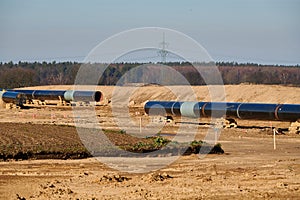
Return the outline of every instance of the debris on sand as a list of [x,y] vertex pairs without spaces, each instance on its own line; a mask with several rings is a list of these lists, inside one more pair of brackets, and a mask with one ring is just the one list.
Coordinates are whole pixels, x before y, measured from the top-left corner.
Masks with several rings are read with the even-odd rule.
[[162,173],[151,173],[142,178],[142,180],[148,181],[149,182],[153,182],[162,181],[173,178],[173,177],[165,172],[164,173],[160,174]]
[[18,200],[26,200],[26,198],[24,197],[19,196],[19,194],[16,194]]
[[122,182],[127,181],[132,179],[130,178],[125,176],[117,175],[109,174],[107,175],[102,175],[104,176],[100,178],[100,182]]

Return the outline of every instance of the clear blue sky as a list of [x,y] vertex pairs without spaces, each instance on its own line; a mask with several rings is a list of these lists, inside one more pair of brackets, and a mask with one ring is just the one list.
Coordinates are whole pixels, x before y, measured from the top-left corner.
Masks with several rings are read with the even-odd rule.
[[203,45],[216,61],[229,61],[286,64],[300,64],[300,0],[166,0],[80,0],[0,0],[0,61],[43,61],[64,60],[81,61],[93,47],[110,36],[117,33],[131,28],[155,26],[173,29],[185,33]]

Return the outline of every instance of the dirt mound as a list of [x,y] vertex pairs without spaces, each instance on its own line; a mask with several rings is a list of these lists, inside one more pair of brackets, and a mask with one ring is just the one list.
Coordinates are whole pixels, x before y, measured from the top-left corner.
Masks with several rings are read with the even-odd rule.
[[143,180],[147,182],[149,182],[152,183],[150,182],[164,181],[168,179],[172,179],[174,177],[170,175],[165,172],[163,173],[151,173],[146,175],[142,177],[142,181]]
[[[300,92],[300,88],[298,87],[274,85],[252,85],[242,84],[240,85],[213,86],[209,87],[205,86],[166,86],[168,87],[150,85],[141,87],[135,87],[97,86],[76,86],[76,89],[91,90],[95,89],[100,90],[103,94],[105,99],[110,100],[112,99],[112,95],[121,96],[117,93],[123,93],[128,96],[128,104],[133,101],[136,106],[142,106],[145,101],[150,100],[195,100],[190,95],[190,89],[195,92],[197,101],[212,101],[210,92],[220,91],[225,93],[226,97],[225,101],[232,102],[246,102],[269,103],[289,103],[293,104],[300,103],[298,96]],[[50,86],[44,86],[28,87],[25,89],[37,89],[60,90],[74,89],[74,86],[66,85],[52,85]],[[213,99],[213,101],[224,101],[224,99],[218,97]],[[175,96],[172,90],[179,94],[179,96]],[[119,101],[117,97],[115,101]]]

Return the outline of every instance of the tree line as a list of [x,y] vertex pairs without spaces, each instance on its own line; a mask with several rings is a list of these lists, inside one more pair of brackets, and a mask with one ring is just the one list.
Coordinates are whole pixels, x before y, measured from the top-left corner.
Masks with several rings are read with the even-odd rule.
[[[139,83],[144,82],[153,83],[157,82],[167,84],[179,84],[174,79],[174,74],[168,72],[164,66],[168,66],[173,71],[180,73],[187,81],[190,85],[205,85],[205,73],[210,73],[211,66],[216,65],[225,84],[239,84],[243,83],[256,84],[275,84],[300,86],[300,66],[266,65],[251,63],[222,62],[216,63],[196,63],[192,64],[184,62],[174,62],[170,63],[164,63],[160,67],[155,64],[147,63],[148,71],[141,67],[136,67],[143,65],[140,63],[118,63],[110,64],[103,73],[101,71],[105,65],[96,63],[90,64],[85,64],[99,71],[96,72],[103,74],[98,81],[98,85],[114,85],[121,82],[126,84],[126,79],[129,83],[132,82]],[[0,88],[15,88],[42,85],[69,85],[74,84],[78,70],[80,69],[81,63],[73,62],[19,62],[17,63],[9,62],[7,63],[0,63]],[[203,71],[201,74],[192,66],[200,66]],[[88,74],[86,84],[94,84],[89,81]]]

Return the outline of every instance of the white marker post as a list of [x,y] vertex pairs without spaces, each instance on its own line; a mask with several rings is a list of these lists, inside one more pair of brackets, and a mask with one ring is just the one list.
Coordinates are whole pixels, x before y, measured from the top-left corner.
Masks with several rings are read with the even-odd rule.
[[274,127],[273,132],[273,140],[274,146],[274,150],[276,150],[276,136],[275,138],[276,134],[276,129]]
[[140,133],[142,133],[142,117],[140,117]]
[[271,121],[269,122],[270,124],[270,126],[273,131],[273,147],[275,151],[276,149],[276,130],[275,126],[274,129]]

